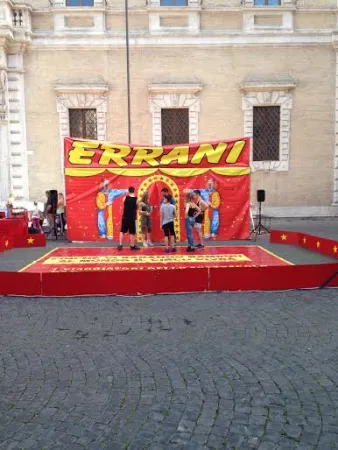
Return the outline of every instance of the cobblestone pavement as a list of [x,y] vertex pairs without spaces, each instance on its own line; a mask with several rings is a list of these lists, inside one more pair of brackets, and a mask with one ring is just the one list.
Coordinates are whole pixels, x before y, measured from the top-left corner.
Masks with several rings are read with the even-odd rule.
[[4,450],[23,449],[153,450],[164,449],[272,449],[326,450],[338,448],[338,357],[338,294],[336,290],[279,292],[277,293],[211,294],[133,298],[31,299],[1,298],[0,361],[0,446]]

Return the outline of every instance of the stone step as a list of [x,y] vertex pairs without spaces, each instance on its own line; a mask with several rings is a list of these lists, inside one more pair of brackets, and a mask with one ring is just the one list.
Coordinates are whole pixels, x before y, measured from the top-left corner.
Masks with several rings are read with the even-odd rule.
[[19,130],[12,130],[11,129],[10,134],[19,134],[22,132]]

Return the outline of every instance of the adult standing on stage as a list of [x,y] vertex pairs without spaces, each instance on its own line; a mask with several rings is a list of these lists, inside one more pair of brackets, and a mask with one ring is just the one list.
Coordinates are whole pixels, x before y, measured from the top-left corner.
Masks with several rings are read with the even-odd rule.
[[171,196],[168,189],[164,187],[164,188],[161,189],[162,198],[161,201],[161,205],[162,203],[164,198],[168,196],[169,195],[170,195],[170,199],[169,203],[175,206],[176,204],[176,202],[172,195]]
[[185,199],[185,225],[188,243],[187,252],[193,252],[195,251],[193,235],[193,228],[195,224],[195,217],[201,213],[201,209],[194,203],[191,193],[187,191]]
[[198,235],[199,242],[196,246],[197,249],[203,249],[204,247],[204,241],[202,229],[202,226],[204,218],[204,213],[208,206],[207,202],[204,201],[201,196],[201,191],[199,190],[194,190],[193,193],[193,198],[195,203],[200,209],[200,213],[196,216],[195,217],[195,223],[194,228],[195,228]]
[[141,201],[139,205],[139,212],[141,219],[141,225],[142,241],[144,247],[153,246],[151,240],[152,224],[151,215],[152,211],[152,207],[149,200],[149,192],[145,191],[142,196]]
[[122,250],[123,246],[123,242],[124,234],[129,233],[130,241],[130,250],[139,250],[140,248],[135,245],[136,223],[136,219],[138,207],[137,197],[135,195],[135,188],[130,186],[128,190],[128,194],[125,198],[124,201],[122,221],[120,235],[119,247],[118,245],[117,250]]

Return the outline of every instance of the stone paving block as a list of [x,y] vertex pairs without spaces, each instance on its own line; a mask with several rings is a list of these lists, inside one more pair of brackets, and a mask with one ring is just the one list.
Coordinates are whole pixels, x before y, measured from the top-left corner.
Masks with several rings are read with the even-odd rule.
[[[42,448],[99,450],[131,448],[188,449],[269,449],[324,450],[337,447],[338,419],[334,402],[338,400],[337,380],[331,383],[337,371],[338,321],[337,290],[323,290],[280,293],[229,293],[176,296],[152,296],[140,299],[93,298],[79,299],[1,299],[0,364],[0,449],[23,448],[38,450]],[[162,338],[158,320],[170,324],[171,332]],[[89,336],[81,340],[73,339],[79,329]],[[120,331],[131,326],[134,331],[120,338]],[[187,316],[195,325],[188,327],[182,320]],[[104,337],[102,330],[108,330],[115,339]],[[185,377],[186,383],[179,383],[178,373]],[[153,321],[150,339],[148,317]],[[274,385],[278,385],[279,393],[274,392]],[[265,393],[258,381],[268,389]],[[66,332],[56,331],[66,327]]]

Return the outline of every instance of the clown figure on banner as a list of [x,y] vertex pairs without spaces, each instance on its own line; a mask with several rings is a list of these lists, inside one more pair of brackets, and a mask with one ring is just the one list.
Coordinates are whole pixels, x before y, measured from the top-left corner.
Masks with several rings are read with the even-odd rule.
[[100,238],[104,239],[113,240],[113,200],[124,195],[129,191],[126,189],[111,189],[109,180],[105,179],[99,184],[99,191],[96,196],[96,205],[98,209],[98,229]]
[[202,199],[211,207],[206,209],[204,215],[204,235],[205,239],[216,238],[219,228],[219,210],[221,203],[220,195],[217,189],[217,185],[216,181],[211,177],[207,182],[207,183],[205,188],[194,188],[200,191]]

